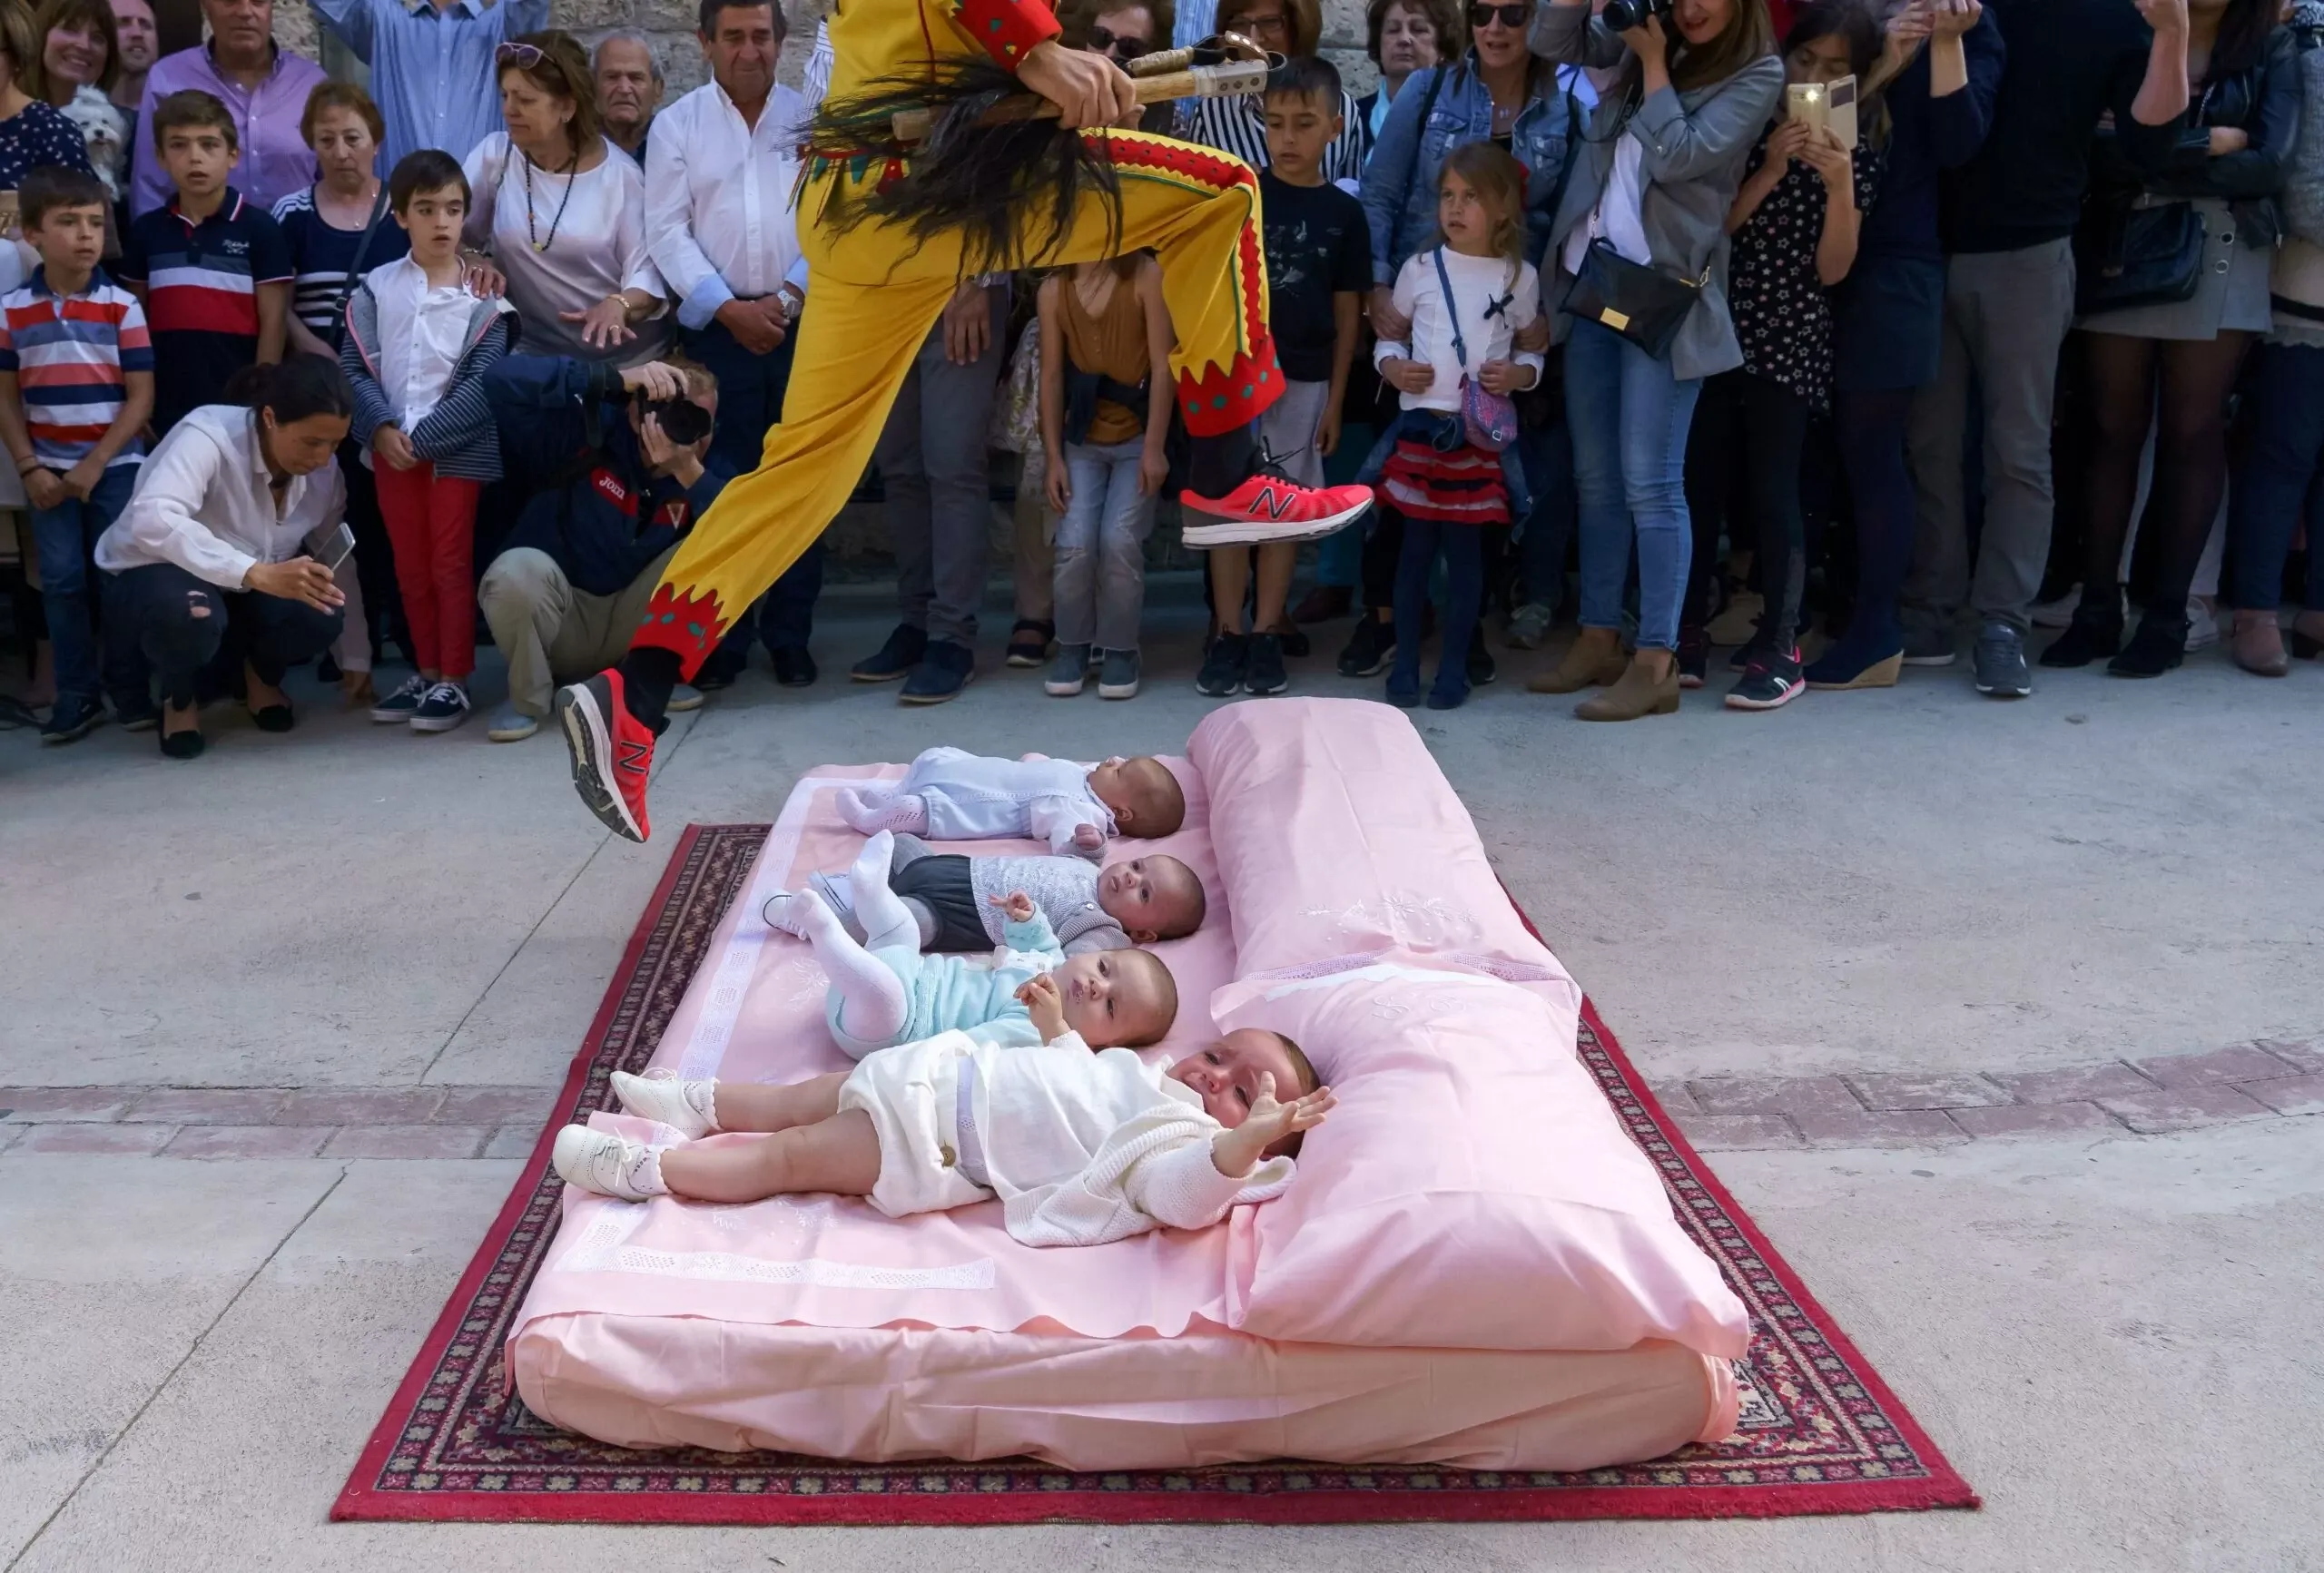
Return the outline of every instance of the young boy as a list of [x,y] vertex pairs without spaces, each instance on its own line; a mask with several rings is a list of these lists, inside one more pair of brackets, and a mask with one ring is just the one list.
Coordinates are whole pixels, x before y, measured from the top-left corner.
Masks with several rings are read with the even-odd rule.
[[1177,832],[1184,821],[1184,792],[1167,768],[1151,757],[1108,759],[1096,767],[1039,756],[1018,761],[978,756],[956,748],[938,747],[921,753],[900,783],[840,788],[835,801],[842,820],[862,834],[886,830],[944,840],[1026,837],[1048,841],[1053,853],[1075,852],[1093,861],[1102,857],[1107,836],[1118,834],[1156,839]]
[[[142,463],[141,431],[153,409],[154,359],[143,313],[134,296],[108,278],[100,265],[110,198],[94,175],[43,165],[25,175],[18,196],[24,236],[43,259],[26,283],[0,298],[0,429],[25,486],[56,672],[57,697],[40,734],[44,744],[74,742],[103,721],[99,656],[91,612],[93,546],[128,503]],[[105,678],[123,725],[152,725],[156,715],[133,658],[108,662]]]
[[[642,1078],[616,1073],[613,1082],[625,1109],[673,1126],[690,1139],[661,1149],[576,1124],[558,1133],[552,1163],[568,1185],[635,1202],[663,1194],[734,1204],[805,1191],[862,1195],[891,1217],[1001,1199],[1009,1234],[1029,1246],[1098,1244],[1161,1227],[1200,1228],[1219,1221],[1234,1205],[1267,1201],[1288,1186],[1301,1136],[1324,1121],[1335,1102],[1296,1045],[1276,1033],[1244,1028],[1165,1069],[1122,1047],[1093,1052],[1064,1026],[1052,995],[1035,1005],[1047,1047],[1002,1051],[954,1033],[873,1053],[853,1070],[787,1086]],[[755,1137],[703,1143],[712,1132],[760,1132]],[[1297,1089],[1291,1102],[1277,1101],[1277,1089]]]
[[[1361,202],[1324,179],[1322,161],[1344,131],[1341,78],[1329,61],[1310,55],[1290,61],[1271,76],[1264,102],[1270,166],[1258,174],[1270,294],[1270,325],[1286,384],[1283,396],[1260,417],[1259,433],[1269,456],[1295,483],[1321,486],[1324,459],[1338,445],[1342,405],[1357,346],[1363,300],[1371,282],[1370,233]],[[1274,694],[1287,687],[1280,635],[1297,546],[1281,543],[1265,546],[1214,548],[1207,563],[1219,631],[1197,676],[1197,691],[1206,695]],[[1256,555],[1256,618],[1244,621]]]
[[1160,959],[1143,950],[1098,951],[1067,959],[1046,919],[1029,895],[1019,890],[994,900],[1005,917],[1004,939],[987,962],[958,956],[921,954],[917,921],[888,885],[894,835],[884,831],[871,837],[850,875],[849,901],[867,936],[859,944],[832,906],[812,893],[779,892],[766,903],[766,922],[811,942],[828,977],[827,1020],[835,1043],[852,1058],[949,1030],[965,1030],[983,1041],[1006,1046],[1038,1043],[1027,990],[1036,980],[1046,979],[1061,999],[1070,1028],[1098,1047],[1144,1046],[1164,1037],[1176,1018],[1176,983]]
[[143,302],[156,355],[153,428],[162,436],[191,409],[219,401],[229,379],[250,365],[280,361],[285,350],[287,316],[295,269],[279,228],[262,207],[246,201],[227,180],[240,155],[234,120],[218,97],[198,90],[185,90],[161,99],[151,117],[149,134],[176,193],[168,204],[133,218],[124,236],[119,275]]
[[481,379],[508,350],[513,310],[503,298],[481,299],[468,290],[459,242],[471,193],[460,164],[447,152],[423,149],[399,161],[388,183],[395,220],[410,239],[409,253],[371,271],[350,297],[339,358],[356,396],[351,436],[369,451],[418,671],[370,710],[374,723],[403,723],[420,733],[448,732],[468,718],[474,658],[475,584],[471,565],[477,504],[482,486],[502,475],[496,415]]
[[[1160,854],[1134,858],[1099,869],[1082,858],[1070,856],[971,857],[937,852],[919,837],[900,833],[886,884],[916,920],[921,950],[945,952],[983,951],[1005,943],[1004,923],[994,902],[1012,891],[1026,891],[1041,911],[1068,958],[1090,950],[1120,949],[1182,937],[1201,928],[1207,903],[1200,880],[1182,860]],[[817,872],[809,886],[860,934],[847,878]]]

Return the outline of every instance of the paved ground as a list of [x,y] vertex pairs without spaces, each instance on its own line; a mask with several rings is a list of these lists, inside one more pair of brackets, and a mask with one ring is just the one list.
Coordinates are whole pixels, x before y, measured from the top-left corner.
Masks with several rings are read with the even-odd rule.
[[[2314,1489],[2324,1377],[2313,1347],[2324,1224],[2324,974],[2316,924],[2324,665],[2265,684],[2208,655],[2155,684],[2051,673],[2024,704],[1980,701],[1959,673],[1916,673],[1892,693],[1812,696],[1772,717],[1731,716],[1700,695],[1674,721],[1589,728],[1504,680],[1466,711],[1422,722],[1513,889],[1689,1126],[1722,1151],[1716,1166],[1982,1492],[1985,1512],[1745,1524],[1393,1527],[1343,1529],[680,1530],[327,1525],[327,1504],[498,1203],[668,850],[608,841],[571,801],[557,746],[388,734],[309,697],[299,733],[270,739],[220,713],[210,757],[190,767],[159,759],[150,738],[102,734],[64,752],[0,734],[0,901],[10,958],[1,999],[0,1342],[0,1569],[260,1568],[1116,1568],[2275,1569],[2324,1568],[2324,1514]],[[1193,620],[1181,607],[1150,652],[1157,686],[1132,704],[1047,701],[1027,674],[992,672],[950,710],[905,712],[881,689],[775,690],[761,673],[671,733],[654,805],[661,824],[771,816],[795,774],[820,761],[903,758],[931,741],[1094,752],[1172,747],[1195,723]],[[836,670],[884,631],[875,603],[834,603],[818,652]],[[1358,693],[1315,661],[1301,691]]]

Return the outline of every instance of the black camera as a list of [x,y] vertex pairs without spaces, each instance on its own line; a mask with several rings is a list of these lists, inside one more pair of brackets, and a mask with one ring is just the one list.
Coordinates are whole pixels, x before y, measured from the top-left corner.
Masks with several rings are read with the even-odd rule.
[[1600,16],[1607,27],[1617,34],[1642,27],[1649,17],[1658,17],[1662,21],[1666,34],[1671,33],[1675,0],[1607,0]]
[[648,399],[642,391],[635,395],[637,413],[641,422],[649,416],[655,418],[665,437],[679,447],[690,447],[711,436],[714,418],[704,406],[685,398]]

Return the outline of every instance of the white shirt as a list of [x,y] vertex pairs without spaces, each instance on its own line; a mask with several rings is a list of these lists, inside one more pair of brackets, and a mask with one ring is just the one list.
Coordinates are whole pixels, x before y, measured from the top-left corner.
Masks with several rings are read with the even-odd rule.
[[1651,264],[1651,252],[1642,225],[1642,145],[1633,129],[1625,133],[1619,142],[1607,184],[1588,224],[1577,228],[1568,240],[1562,260],[1566,272],[1578,275],[1591,242],[1601,236],[1620,257],[1643,266]]
[[661,298],[666,287],[648,251],[644,174],[635,161],[606,142],[598,167],[571,176],[530,166],[504,133],[494,133],[478,143],[463,162],[474,199],[466,235],[471,245],[489,241],[496,263],[507,279],[507,298],[522,318],[522,342],[527,354],[567,356],[587,361],[631,365],[657,354],[669,338],[665,313],[635,324],[636,339],[606,349],[583,344],[580,323],[559,320],[561,311],[585,311],[616,293],[633,288]]
[[[1537,379],[1546,359],[1540,352],[1512,351],[1514,332],[1530,324],[1539,313],[1539,284],[1534,268],[1497,257],[1471,257],[1446,250],[1443,252],[1466,356],[1466,369],[1454,345],[1453,315],[1447,310],[1433,248],[1405,260],[1393,290],[1393,306],[1411,319],[1413,327],[1407,341],[1382,340],[1375,349],[1375,366],[1394,358],[1425,362],[1433,368],[1435,379],[1423,393],[1401,393],[1401,408],[1458,412],[1462,407],[1462,382],[1489,360],[1508,359],[1536,369]],[[1485,313],[1506,297],[1507,304],[1489,318]]]
[[[114,573],[155,564],[170,563],[224,590],[241,590],[252,565],[285,562],[310,547],[321,551],[324,536],[342,520],[347,496],[337,464],[290,479],[278,511],[252,409],[234,405],[200,407],[181,419],[144,462],[129,506],[98,540],[94,555],[99,568]],[[369,638],[351,553],[340,565],[334,578],[346,597],[346,629],[334,650],[344,670],[369,671]]]
[[804,290],[807,272],[797,236],[794,199],[799,168],[797,147],[811,112],[801,93],[779,84],[773,87],[753,127],[714,80],[685,94],[657,114],[647,146],[645,180],[651,257],[679,304],[678,321],[691,329],[704,327],[727,300],[773,295],[786,280]]
[[396,424],[409,435],[439,402],[467,348],[467,329],[477,300],[460,282],[438,287],[429,283],[424,269],[407,255],[374,270],[366,279],[378,304],[377,328],[381,359],[381,386],[396,413]]

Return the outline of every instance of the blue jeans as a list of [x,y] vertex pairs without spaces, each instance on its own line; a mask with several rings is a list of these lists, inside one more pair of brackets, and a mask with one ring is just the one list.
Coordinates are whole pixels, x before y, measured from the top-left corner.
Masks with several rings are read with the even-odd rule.
[[[57,696],[94,700],[101,693],[100,658],[94,615],[96,589],[89,558],[95,541],[128,505],[141,466],[128,463],[107,467],[86,502],[71,497],[54,508],[30,510],[30,521],[40,565],[44,612],[54,646]],[[101,681],[118,696],[133,693],[139,686],[137,671],[113,662]]]
[[2234,572],[2232,604],[2241,610],[2273,610],[2280,602],[2285,564],[2295,530],[2305,517],[2308,541],[2307,611],[2324,611],[2324,490],[2315,485],[2324,453],[2324,349],[2262,342],[2253,352],[2246,383],[2245,421],[2249,439],[2229,489],[2230,511],[2229,540]]
[[1154,525],[1157,498],[1141,493],[1138,481],[1144,438],[1142,435],[1117,444],[1097,447],[1068,443],[1065,452],[1072,492],[1068,506],[1058,525],[1055,540],[1054,599],[1057,636],[1060,644],[1090,644],[1102,650],[1137,650],[1145,589],[1143,544]]
[[1640,582],[1640,648],[1674,650],[1691,555],[1691,525],[1684,494],[1684,463],[1689,428],[1701,383],[1675,379],[1669,367],[1596,322],[1576,321],[1565,351],[1567,405],[1579,500],[1581,539],[1581,624],[1584,628],[1619,629],[1634,535]]
[[[724,326],[714,320],[703,329],[686,332],[685,349],[718,379],[719,398],[709,455],[739,475],[752,473],[759,463],[767,429],[781,420],[797,338],[797,323],[777,349],[763,357],[745,349]],[[812,632],[813,609],[822,586],[822,548],[819,536],[763,596],[734,622],[715,655],[739,669],[754,632],[769,650],[806,647]]]

